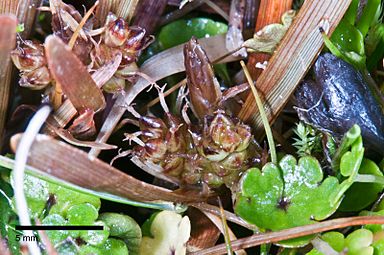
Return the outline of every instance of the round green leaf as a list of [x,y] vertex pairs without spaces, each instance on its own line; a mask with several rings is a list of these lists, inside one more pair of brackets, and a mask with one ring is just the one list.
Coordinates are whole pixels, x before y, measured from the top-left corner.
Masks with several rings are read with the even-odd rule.
[[[242,177],[240,184],[241,189],[238,194],[235,206],[235,212],[245,220],[263,229],[275,231],[288,228],[310,224],[328,217],[335,211],[339,203],[332,203],[333,199],[339,191],[339,185],[338,180],[334,177],[329,177],[323,180],[323,174],[319,163],[315,158],[308,156],[303,157],[297,162],[293,156],[287,155],[281,159],[278,166],[268,162],[261,171],[257,168],[253,168],[247,171]],[[308,242],[310,237],[295,244],[300,246]],[[284,246],[293,246],[293,244],[284,242]]]

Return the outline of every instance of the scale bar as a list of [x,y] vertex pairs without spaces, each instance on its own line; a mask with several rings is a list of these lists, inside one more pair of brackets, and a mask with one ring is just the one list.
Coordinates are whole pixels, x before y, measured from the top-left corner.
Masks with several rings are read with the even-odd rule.
[[103,230],[104,228],[103,226],[91,225],[45,225],[28,225],[30,226],[24,225],[17,225],[15,226],[16,230]]

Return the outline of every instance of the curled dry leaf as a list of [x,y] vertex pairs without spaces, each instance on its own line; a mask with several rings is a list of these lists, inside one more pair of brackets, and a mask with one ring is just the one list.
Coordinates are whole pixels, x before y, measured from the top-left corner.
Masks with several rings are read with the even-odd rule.
[[[31,149],[28,161],[28,165],[34,167],[47,174],[78,186],[96,191],[109,193],[115,195],[142,202],[159,200],[163,201],[182,202],[188,203],[192,202],[205,201],[207,198],[195,193],[185,195],[180,192],[176,192],[145,183],[126,174],[97,159],[90,159],[85,152],[59,141],[55,140],[48,136],[42,135],[38,135]],[[11,142],[12,151],[16,149],[22,134],[18,134],[12,137]]]
[[96,112],[105,108],[105,100],[103,94],[94,81],[84,65],[70,49],[67,45],[66,45],[58,38],[54,36],[48,36],[45,41],[45,47],[48,64],[52,75],[56,82],[60,83],[63,91],[77,110],[86,109],[91,109]]
[[282,17],[282,24],[271,24],[266,26],[261,30],[254,34],[253,38],[249,39],[242,44],[249,52],[259,52],[268,53],[272,54],[275,50],[277,46],[283,38],[291,24],[296,14],[297,11],[291,10],[284,13]]

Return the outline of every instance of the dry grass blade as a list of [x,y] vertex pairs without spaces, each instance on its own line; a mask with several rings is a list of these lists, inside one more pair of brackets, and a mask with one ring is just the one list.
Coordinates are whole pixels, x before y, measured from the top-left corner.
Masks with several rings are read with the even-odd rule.
[[[32,147],[28,160],[28,165],[38,169],[54,177],[87,189],[104,192],[123,197],[131,200],[143,202],[160,200],[164,201],[179,202],[186,202],[203,201],[207,199],[197,195],[176,193],[169,190],[145,183],[130,176],[114,168],[102,161],[97,159],[90,159],[85,152],[74,147],[44,135],[38,135]],[[12,137],[11,142],[12,149],[15,150],[20,140],[21,135],[19,134]]]
[[[257,87],[265,97],[266,105],[266,112],[270,121],[273,122],[286,103],[299,82],[304,76],[317,56],[323,45],[323,40],[319,28],[321,26],[327,27],[329,24],[329,31],[333,31],[341,19],[350,4],[351,0],[342,0],[338,1],[328,0],[322,1],[306,1],[300,11],[268,65],[257,81]],[[251,122],[256,130],[262,128],[261,119],[258,113],[255,101],[252,95],[249,95],[238,116],[245,121]]]
[[62,89],[73,105],[77,110],[84,109],[91,109],[96,112],[104,108],[106,103],[103,95],[101,91],[97,86],[95,82],[92,78],[87,69],[66,44],[65,44],[58,38],[54,36],[48,36],[45,41],[45,47],[49,69],[56,82],[60,83]]
[[[180,45],[164,51],[147,60],[140,68],[140,72],[144,73],[149,76],[152,80],[156,81],[173,74],[185,71],[183,51],[183,45]],[[149,86],[150,82],[143,78],[141,78],[123,95],[119,96],[111,110],[101,129],[96,141],[104,143],[109,137],[125,111],[124,105],[130,105],[136,96]],[[214,37],[198,40],[207,53],[210,60],[213,61],[227,54],[227,51],[225,47],[225,35],[219,35]],[[97,156],[100,151],[96,149],[92,149],[89,155]],[[221,62],[228,62],[236,60],[234,57],[228,57]]]
[[100,3],[96,11],[96,12],[95,16],[98,22],[98,25],[101,26],[105,24],[106,18],[109,12],[112,12],[118,16],[123,18],[129,23],[134,14],[137,5],[139,1],[140,0],[100,0]]
[[120,17],[124,18],[129,24],[135,12],[139,0],[121,0],[114,3],[118,4],[114,9],[111,10],[119,17]]
[[1,144],[4,127],[6,121],[6,117],[9,100],[10,91],[11,73],[12,67],[10,61],[10,51],[14,48],[16,41],[16,31],[17,21],[15,16],[7,15],[2,15],[0,18],[0,75],[0,144]]
[[[243,238],[237,240],[232,242],[232,246],[233,250],[243,249],[252,247],[257,246],[263,244],[273,243],[281,241],[299,237],[313,234],[331,230],[353,226],[363,225],[370,224],[384,224],[384,216],[360,216],[356,217],[343,218],[335,219],[313,224],[284,230],[276,232],[272,232],[263,234],[256,234],[249,237]],[[200,251],[196,253],[190,253],[190,255],[204,255],[213,254],[217,255],[226,253],[226,244],[221,244],[216,246]]]
[[[264,27],[270,24],[276,23],[280,23],[282,15],[292,7],[292,0],[261,0],[260,3],[257,16],[255,32],[259,31]],[[250,53],[248,61],[247,66],[251,74],[253,79],[257,79],[260,74],[261,74],[262,70],[261,68],[256,68],[255,66],[258,62],[262,63],[270,59],[270,55],[263,53]]]
[[136,12],[134,21],[134,25],[137,25],[146,29],[147,34],[152,34],[157,26],[159,25],[159,22],[167,4],[167,0],[143,0],[139,2]]
[[0,14],[13,14],[17,15],[19,23],[24,25],[24,30],[21,34],[23,38],[27,38],[30,34],[34,23],[37,12],[37,8],[41,7],[42,0],[4,0],[0,2]]

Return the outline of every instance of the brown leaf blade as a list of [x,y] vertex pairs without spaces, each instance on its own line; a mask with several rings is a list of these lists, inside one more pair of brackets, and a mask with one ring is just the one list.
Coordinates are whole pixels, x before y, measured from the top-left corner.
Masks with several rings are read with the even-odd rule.
[[9,15],[1,15],[0,18],[0,74],[0,144],[4,130],[9,99],[10,91],[11,73],[10,54],[11,50],[15,47],[16,39],[16,31],[17,21],[15,16]]
[[[52,176],[84,188],[101,192],[104,192],[123,197],[131,200],[143,202],[160,200],[173,202],[188,203],[198,201],[204,201],[207,199],[197,194],[191,195],[186,195],[149,184],[136,179],[97,159],[90,159],[86,153],[74,147],[45,135],[38,135],[31,148],[27,164]],[[11,148],[15,151],[20,141],[21,133],[12,137],[11,142]]]
[[86,109],[91,109],[96,112],[105,108],[106,103],[102,93],[88,72],[87,69],[66,44],[65,44],[58,38],[51,35],[46,38],[45,43],[45,47],[48,65],[52,75],[57,83],[61,85],[63,91],[77,110]]
[[[323,46],[323,40],[319,28],[323,24],[329,24],[329,31],[332,32],[340,21],[352,0],[342,0],[338,1],[328,0],[322,1],[306,1],[300,11],[277,50],[271,59],[267,67],[260,76],[257,82],[257,87],[262,89],[261,94],[265,95],[266,107],[266,112],[271,122],[274,121],[289,99],[294,90],[311,66]],[[250,93],[238,116],[244,121],[252,122],[255,129],[260,129],[262,126],[261,118],[258,112],[255,101]]]

